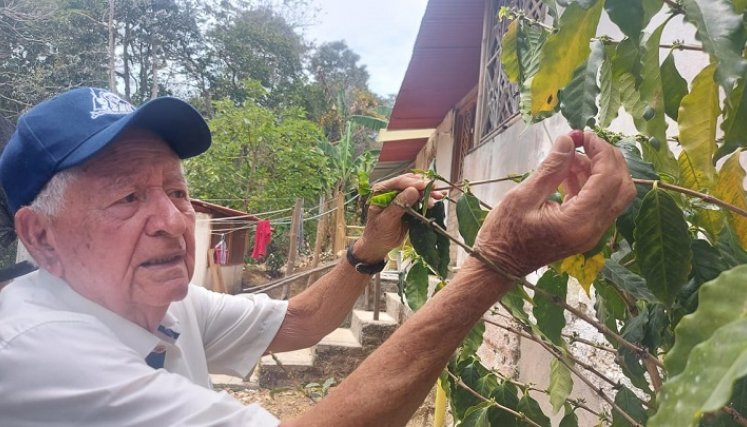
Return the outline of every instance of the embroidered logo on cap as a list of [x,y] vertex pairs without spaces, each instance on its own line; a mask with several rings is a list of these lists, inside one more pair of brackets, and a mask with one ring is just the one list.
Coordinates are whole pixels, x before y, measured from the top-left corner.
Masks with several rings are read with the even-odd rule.
[[92,105],[91,118],[95,119],[104,115],[123,115],[128,114],[134,111],[134,107],[129,103],[111,92],[91,89]]

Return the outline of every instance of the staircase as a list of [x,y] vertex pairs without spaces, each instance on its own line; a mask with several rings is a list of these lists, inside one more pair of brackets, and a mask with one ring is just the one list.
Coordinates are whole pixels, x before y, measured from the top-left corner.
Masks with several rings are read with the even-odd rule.
[[268,388],[299,385],[311,382],[322,382],[328,378],[335,378],[338,382],[356,368],[364,358],[374,350],[395,331],[401,319],[399,298],[396,293],[386,293],[387,312],[380,312],[378,321],[373,319],[373,311],[353,310],[349,328],[339,328],[325,337],[313,348],[264,356],[261,360],[258,368],[259,374],[259,386]]

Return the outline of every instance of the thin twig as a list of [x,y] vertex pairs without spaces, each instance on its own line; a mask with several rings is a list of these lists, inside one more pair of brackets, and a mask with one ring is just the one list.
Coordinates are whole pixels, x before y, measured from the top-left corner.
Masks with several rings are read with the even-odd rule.
[[[491,372],[497,377],[503,381],[510,383],[522,389],[540,392],[540,393],[549,394],[549,390],[536,387],[530,384],[523,383],[515,380],[511,378],[505,376],[492,368]],[[582,401],[579,399],[566,398],[565,400],[573,406],[579,408],[583,409],[595,416],[599,418],[604,418],[604,414],[600,413],[589,407]]]
[[704,47],[697,45],[693,45],[681,43],[675,43],[671,44],[660,44],[659,46],[660,48],[675,49],[683,50],[694,51],[704,52]]
[[457,385],[465,390],[480,400],[490,403],[500,409],[513,415],[520,420],[525,422],[536,427],[542,427],[535,422],[524,414],[516,411],[510,408],[504,406],[496,402],[495,400],[489,399],[472,389],[457,376],[451,372],[448,369],[444,371],[455,381]]
[[747,419],[740,413],[731,405],[727,405],[727,406],[723,408],[723,412],[731,416],[734,421],[741,426],[746,427],[747,425]]
[[637,354],[641,357],[649,359],[658,366],[663,367],[662,362],[652,355],[646,350],[626,340],[618,334],[599,322],[592,319],[586,314],[562,301],[555,295],[535,286],[522,277],[516,276],[505,271],[493,262],[480,253],[452,236],[440,227],[436,222],[425,217],[410,207],[396,201],[392,202],[420,221],[431,226],[433,230],[447,238],[462,248],[469,254],[482,262],[491,269],[511,281],[520,283],[525,287],[548,298],[552,303],[561,307],[593,326],[601,333],[616,340],[620,345]]
[[651,180],[632,178],[635,184],[652,186],[656,185],[659,187],[674,191],[698,198],[709,203],[711,203],[740,215],[747,217],[747,210],[738,207],[728,203],[710,195],[672,184],[663,181],[655,180]]
[[[483,317],[482,321],[498,327],[535,342],[542,345],[544,341],[540,338],[528,332],[522,331],[512,327],[494,322],[484,317]],[[581,367],[591,372],[601,379],[609,384],[614,388],[619,387],[619,383],[611,379],[600,372],[593,367],[579,360],[574,356],[569,354],[568,357]],[[557,352],[554,351],[550,353],[557,358]]]

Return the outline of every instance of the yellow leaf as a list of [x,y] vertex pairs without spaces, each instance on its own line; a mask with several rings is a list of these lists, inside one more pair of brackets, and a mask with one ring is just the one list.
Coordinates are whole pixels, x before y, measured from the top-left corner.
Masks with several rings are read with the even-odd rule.
[[588,296],[590,293],[590,287],[605,264],[605,258],[603,253],[599,253],[587,259],[583,254],[574,255],[566,258],[561,262],[560,269],[560,273],[566,273],[575,278],[582,287]]
[[[743,185],[745,176],[745,172],[740,163],[739,159],[741,150],[736,150],[725,162],[718,174],[718,178],[714,193],[716,197],[730,204],[743,209],[747,209],[747,199]],[[743,249],[747,249],[747,218],[733,212],[729,211],[728,216]]]
[[[682,184],[697,190],[711,187],[716,173],[712,160],[716,150],[716,129],[719,110],[718,87],[714,79],[715,65],[710,65],[698,74],[693,81],[691,92],[682,99],[678,115],[679,141],[688,158],[684,164],[681,157],[680,165],[681,173],[685,173],[692,178]],[[686,171],[681,170],[685,166]]]
[[540,67],[531,84],[531,115],[535,117],[544,114],[553,112],[558,104],[558,92],[570,82],[577,67],[585,62],[590,52],[590,39],[595,36],[604,2],[598,0],[586,10],[577,3],[571,3],[564,12],[559,21],[559,30],[548,37],[547,41],[542,48]]

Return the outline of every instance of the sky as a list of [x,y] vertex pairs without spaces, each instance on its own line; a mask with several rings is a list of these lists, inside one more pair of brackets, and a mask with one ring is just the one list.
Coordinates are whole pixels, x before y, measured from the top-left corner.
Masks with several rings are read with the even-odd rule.
[[370,75],[369,86],[372,91],[382,96],[393,94],[398,92],[406,70],[424,11],[428,0],[316,0],[319,11],[316,19],[317,23],[306,28],[305,32],[309,40],[319,43],[344,39],[351,49],[361,57],[359,64],[365,64]]

